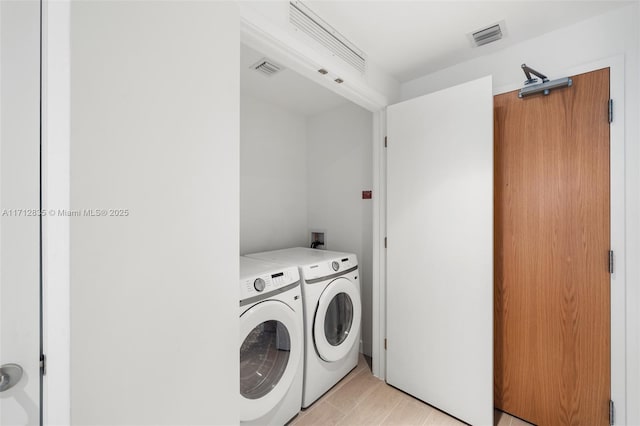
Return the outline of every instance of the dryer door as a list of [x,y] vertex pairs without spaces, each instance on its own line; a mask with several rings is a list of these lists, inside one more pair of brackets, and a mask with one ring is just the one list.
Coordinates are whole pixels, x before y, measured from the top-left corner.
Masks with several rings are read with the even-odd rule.
[[350,280],[342,277],[334,280],[328,285],[320,296],[314,319],[313,331],[316,350],[322,359],[329,362],[337,361],[345,357],[357,342],[361,318],[361,301],[358,286]]
[[242,422],[254,420],[266,414],[280,402],[294,380],[302,354],[301,327],[299,318],[289,306],[280,301],[268,300],[255,305],[240,316],[240,339],[239,343],[240,359],[240,387],[241,403],[240,418]]

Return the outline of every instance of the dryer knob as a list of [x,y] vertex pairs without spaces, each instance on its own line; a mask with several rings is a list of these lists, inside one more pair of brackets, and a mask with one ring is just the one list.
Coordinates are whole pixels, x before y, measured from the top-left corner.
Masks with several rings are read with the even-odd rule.
[[264,290],[265,286],[265,282],[263,279],[259,278],[254,281],[254,287],[256,291],[261,292]]
[[338,271],[340,266],[339,262],[335,261],[333,261],[332,264],[332,268],[334,271]]

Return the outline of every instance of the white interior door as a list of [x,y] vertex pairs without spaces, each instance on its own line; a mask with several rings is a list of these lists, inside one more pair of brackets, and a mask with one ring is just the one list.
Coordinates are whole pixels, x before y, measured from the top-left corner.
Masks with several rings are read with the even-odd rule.
[[475,425],[493,425],[493,105],[491,76],[390,106],[387,112],[388,133],[387,280],[387,382],[392,385],[468,423]]
[[[37,425],[40,421],[40,251],[39,235],[40,225],[39,210],[40,178],[39,154],[40,135],[40,2],[32,0],[4,1],[0,2],[0,237],[0,366],[0,425]],[[22,367],[22,377],[18,378],[20,369],[14,365]],[[16,380],[15,385],[6,390],[7,383],[13,385]]]

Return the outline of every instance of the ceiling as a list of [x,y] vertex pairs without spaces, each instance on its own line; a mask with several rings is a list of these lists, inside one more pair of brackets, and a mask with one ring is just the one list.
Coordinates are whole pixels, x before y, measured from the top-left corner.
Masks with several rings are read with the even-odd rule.
[[286,68],[271,76],[267,76],[253,70],[251,66],[266,56],[248,46],[241,44],[241,93],[274,104],[284,109],[308,116],[324,112],[345,104],[349,102],[344,98],[293,71]]
[[[488,54],[517,43],[572,24],[615,8],[634,3],[630,1],[415,1],[333,1],[309,0],[303,2],[348,39],[365,52],[369,60],[400,82],[404,82],[476,57]],[[506,24],[506,36],[501,40],[484,46],[473,48],[467,34],[504,20]]]

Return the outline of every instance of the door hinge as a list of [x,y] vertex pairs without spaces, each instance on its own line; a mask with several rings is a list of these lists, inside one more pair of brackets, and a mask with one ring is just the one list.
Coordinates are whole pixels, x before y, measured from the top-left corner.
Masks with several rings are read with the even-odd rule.
[[385,237],[384,240],[384,248],[387,248],[387,237]]
[[614,425],[615,418],[614,417],[614,403],[611,399],[609,402],[609,419],[610,425]]
[[614,273],[614,254],[613,250],[609,250],[608,257],[608,265],[609,273],[612,274]]
[[40,357],[40,368],[41,374],[42,376],[46,375],[47,371],[47,359],[45,354],[41,354]]
[[385,136],[384,141],[384,146],[386,149],[387,145],[387,136]]
[[613,100],[611,99],[609,99],[608,104],[608,122],[611,123],[612,123],[613,119]]
[[387,340],[385,337],[384,342],[384,349],[387,350]]

